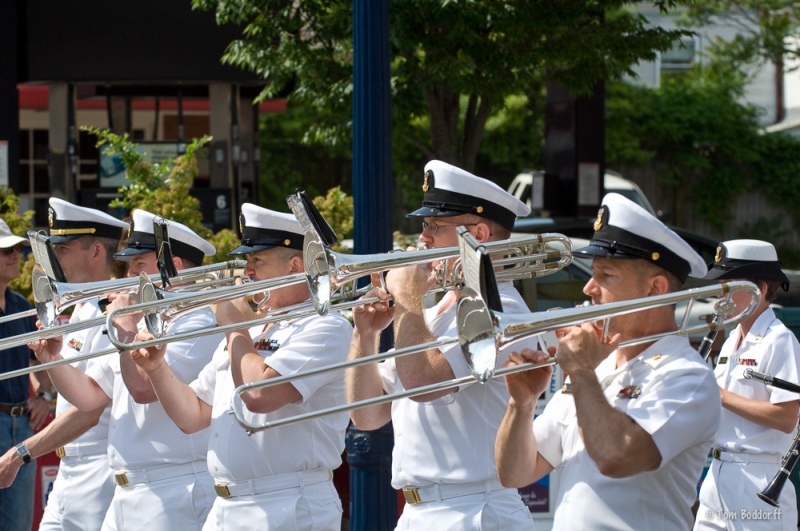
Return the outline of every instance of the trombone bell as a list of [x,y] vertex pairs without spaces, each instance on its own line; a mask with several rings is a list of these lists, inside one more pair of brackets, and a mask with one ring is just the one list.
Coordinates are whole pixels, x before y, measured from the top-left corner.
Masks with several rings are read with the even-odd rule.
[[465,357],[474,377],[481,383],[485,383],[492,378],[495,369],[497,346],[495,340],[493,318],[488,308],[475,290],[469,287],[464,287],[457,303],[456,313],[458,325],[458,339]]
[[331,266],[327,249],[314,232],[308,231],[305,236],[303,254],[306,277],[311,298],[315,308],[320,315],[326,315],[330,309],[332,288],[331,283]]

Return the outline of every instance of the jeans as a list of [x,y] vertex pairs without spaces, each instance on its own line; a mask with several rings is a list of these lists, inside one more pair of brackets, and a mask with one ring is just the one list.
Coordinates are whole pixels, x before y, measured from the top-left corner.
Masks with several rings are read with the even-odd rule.
[[[32,461],[20,467],[18,475],[10,487],[5,489],[0,489],[0,531],[30,531],[32,525],[34,501],[34,492],[36,469],[36,461]],[[29,422],[28,414],[12,417],[5,413],[0,413],[0,455],[12,447],[33,435]]]

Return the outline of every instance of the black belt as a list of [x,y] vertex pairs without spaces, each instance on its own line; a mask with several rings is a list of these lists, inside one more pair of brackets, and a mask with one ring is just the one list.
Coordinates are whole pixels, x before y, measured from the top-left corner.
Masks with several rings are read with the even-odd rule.
[[16,405],[10,405],[0,404],[0,412],[5,413],[13,417],[20,416],[28,413],[29,409],[27,404],[28,403],[24,402]]

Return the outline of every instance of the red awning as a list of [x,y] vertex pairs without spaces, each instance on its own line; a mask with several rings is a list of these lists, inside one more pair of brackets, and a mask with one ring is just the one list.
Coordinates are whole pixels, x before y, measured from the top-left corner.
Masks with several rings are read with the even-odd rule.
[[[48,85],[18,85],[19,103],[21,109],[48,110]],[[258,107],[260,112],[286,112],[286,99],[272,100],[260,103]],[[77,99],[77,109],[82,110],[98,109],[102,110],[106,109],[106,100],[102,98],[92,99]],[[182,106],[185,111],[209,111],[209,100],[185,99]],[[133,110],[155,110],[155,98],[147,99],[133,99],[132,105]],[[159,109],[165,111],[178,110],[177,99],[160,99],[159,104]]]

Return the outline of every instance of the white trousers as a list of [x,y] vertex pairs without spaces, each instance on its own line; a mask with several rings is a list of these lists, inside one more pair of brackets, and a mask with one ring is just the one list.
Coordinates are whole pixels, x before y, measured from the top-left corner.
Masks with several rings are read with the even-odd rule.
[[202,528],[214,499],[213,480],[206,471],[169,478],[147,483],[133,484],[125,487],[117,486],[109,509],[102,527],[103,531],[182,531],[198,531]]
[[104,452],[96,455],[65,457],[61,459],[58,474],[49,495],[40,527],[40,531],[55,531],[59,530],[70,531],[96,531],[100,529],[113,495],[115,485],[108,462],[107,454]]
[[487,494],[482,493],[448,499],[437,502],[431,502],[416,504],[406,504],[396,527],[396,531],[416,531],[424,529],[439,531],[461,531],[466,530],[483,531],[534,530],[534,525],[529,508],[523,504],[517,489],[500,489]]
[[757,496],[773,478],[779,469],[780,464],[749,463],[749,464],[721,461],[714,459],[702,485],[699,496],[700,504],[698,508],[694,531],[729,530],[797,531],[798,516],[795,490],[792,483],[787,479],[779,499],[779,508],[772,507]]
[[243,531],[335,531],[341,530],[342,504],[331,480],[314,484],[268,492],[261,494],[216,499],[202,531],[232,530]]

